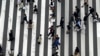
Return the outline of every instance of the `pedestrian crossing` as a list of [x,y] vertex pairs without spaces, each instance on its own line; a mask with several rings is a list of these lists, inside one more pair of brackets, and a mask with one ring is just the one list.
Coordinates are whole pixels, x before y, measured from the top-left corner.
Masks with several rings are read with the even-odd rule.
[[[52,11],[50,9],[50,1],[52,0],[35,0],[35,2],[29,2],[31,3],[27,4],[26,0],[23,1],[24,6],[23,9],[19,10],[20,6],[15,7],[17,6],[15,5],[20,3],[19,1],[21,0],[0,0],[1,5],[0,6],[0,11],[1,9],[0,16],[0,44],[1,44],[3,48],[4,56],[10,56],[9,53],[10,50],[13,49],[14,49],[14,56],[18,56],[16,55],[20,52],[22,55],[23,56],[52,56],[52,55],[55,51],[59,53],[57,54],[60,56],[69,56],[75,52],[75,48],[78,46],[80,50],[80,56],[98,56],[100,55],[97,49],[98,45],[97,34],[95,34],[97,26],[96,28],[93,27],[97,24],[93,22],[91,14],[88,19],[87,25],[84,29],[83,20],[82,23],[82,30],[78,32],[74,29],[74,23],[72,23],[72,28],[69,34],[66,34],[67,29],[68,30],[66,26],[68,25],[70,18],[74,12],[75,10],[75,6],[79,6],[80,10],[80,16],[82,21],[86,11],[87,12],[89,13],[89,9],[85,7],[81,8],[81,7],[84,3],[84,0],[61,0],[61,2],[59,2],[56,0],[54,0],[55,9],[56,17],[54,19],[50,19],[50,14],[52,14]],[[47,39],[51,37],[46,35],[49,33],[49,29],[47,29],[51,27],[51,25],[54,25],[55,29],[55,34],[59,34],[58,35],[60,39],[59,42],[62,43],[58,46],[59,48],[58,50],[52,49],[52,47],[53,39]],[[99,9],[100,9],[98,5],[100,4],[99,0],[89,0],[88,1],[89,6],[91,6],[95,8],[98,13],[100,13]],[[26,14],[28,22],[31,18],[32,20],[32,29],[28,28],[29,26],[25,21],[24,24],[21,24],[22,21],[24,16],[24,12]],[[13,34],[15,39],[14,41],[8,41],[9,39],[9,33],[11,29],[13,30]],[[64,17],[64,29],[63,29],[60,27],[55,27],[60,24],[61,17]],[[34,13],[33,14],[34,5],[37,5],[38,9],[38,14]],[[37,42],[38,38],[41,33],[42,37],[41,43],[40,46]],[[93,3],[93,1],[97,2],[95,3]],[[97,5],[96,6],[96,7],[93,6]]]

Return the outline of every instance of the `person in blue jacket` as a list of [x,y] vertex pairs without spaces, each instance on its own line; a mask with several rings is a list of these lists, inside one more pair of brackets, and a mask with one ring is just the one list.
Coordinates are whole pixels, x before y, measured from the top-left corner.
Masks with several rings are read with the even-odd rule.
[[59,37],[56,37],[56,38],[53,43],[53,48],[59,49],[58,46],[59,45],[60,45],[59,41]]

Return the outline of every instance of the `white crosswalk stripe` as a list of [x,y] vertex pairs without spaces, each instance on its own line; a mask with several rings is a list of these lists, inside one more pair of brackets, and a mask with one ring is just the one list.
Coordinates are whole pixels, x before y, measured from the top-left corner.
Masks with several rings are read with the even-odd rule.
[[[64,50],[65,48],[64,52],[64,56],[69,56],[68,50],[69,52],[69,45],[68,47],[69,43],[69,35],[67,34],[66,33],[68,29],[66,28],[69,22],[68,23],[69,19],[66,18],[69,18],[68,14],[70,13],[65,13],[65,24],[66,22],[65,27],[65,41],[64,39],[65,43],[65,47]],[[65,12],[69,12],[69,0],[65,0]]]
[[[89,27],[89,56],[93,56],[94,55],[93,52],[93,20],[92,15],[90,15],[88,20],[90,21],[88,21]],[[92,6],[92,2],[93,1],[89,0],[89,5]]]
[[14,0],[12,1],[10,1],[10,5],[9,12],[8,25],[7,38],[7,45],[6,52],[6,56],[8,56],[10,53],[11,48],[10,50],[11,44],[11,43],[12,42],[8,41],[10,37],[9,36],[10,30],[12,30],[12,25],[13,17],[13,13],[14,7],[13,9],[14,5],[13,7],[14,3]]
[[[31,50],[31,56],[35,56],[35,49],[36,37],[36,32],[37,28],[36,30],[37,24],[37,15],[35,14],[33,14],[33,28],[32,33],[32,37]],[[39,6],[38,5],[38,0],[35,2],[35,5]]]
[[[57,2],[57,21],[56,25],[60,25],[61,15],[61,3]],[[59,42],[61,43],[61,27],[57,27],[59,28],[56,28],[56,34],[57,34],[59,38]],[[55,51],[57,51],[59,56],[60,56],[60,49],[61,51],[60,46],[58,46],[59,49]],[[58,9],[59,9],[59,10],[58,11]]]
[[45,29],[44,31],[45,27],[44,29],[45,25],[45,8],[46,0],[42,0],[41,3],[41,13],[44,13],[42,14],[41,15],[41,21],[40,26],[41,24],[40,29],[40,34],[42,34],[42,38],[41,45],[39,47],[40,51],[39,49],[39,56],[43,56],[44,50],[44,33]]
[[19,48],[19,38],[20,32],[20,28],[21,16],[21,10],[20,12],[18,8],[20,7],[18,5],[17,11],[17,15],[16,26],[16,30],[15,39],[15,43],[14,52],[14,56],[17,56]]
[[2,6],[0,7],[2,7],[1,11],[0,20],[0,26],[3,26],[1,27],[0,28],[0,43],[2,46],[2,40],[3,42],[2,38],[3,40],[3,32],[4,26],[4,22],[5,18],[4,20],[5,16],[6,4],[6,0],[4,1],[2,1]]
[[[73,55],[75,51],[75,49],[77,46],[77,31],[74,30],[74,27],[73,28],[73,33],[72,31],[73,37]],[[76,9],[75,10],[75,6],[77,6],[77,0],[73,0],[73,13],[74,13]],[[73,24],[74,25],[74,21]]]
[[[81,56],[85,56],[85,30],[82,30],[81,33]],[[84,25],[83,19],[84,17],[85,11],[84,13],[85,9],[84,11],[85,8],[83,8],[85,7],[81,8],[81,18],[83,23],[82,24]],[[81,1],[81,7],[84,3],[84,0]]]

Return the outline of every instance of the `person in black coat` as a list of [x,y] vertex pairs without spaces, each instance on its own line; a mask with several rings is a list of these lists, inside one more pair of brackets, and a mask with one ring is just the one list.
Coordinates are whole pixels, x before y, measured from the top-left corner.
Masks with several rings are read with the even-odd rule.
[[34,8],[33,13],[38,13],[38,10],[37,5],[34,5]]
[[32,2],[36,2],[33,0],[32,0]]
[[67,26],[67,32],[65,33],[69,34],[71,29],[71,25],[69,23]]
[[53,56],[58,56],[58,52],[56,52],[51,55]]
[[0,44],[0,56],[3,56],[4,55],[3,52],[2,46]]
[[89,7],[90,8],[89,12],[90,11],[89,15],[92,14],[92,16],[95,10],[93,9],[95,8]]
[[13,41],[14,40],[13,31],[14,30],[10,30],[9,37],[9,41]]
[[27,2],[30,2],[30,0],[27,0]]
[[61,28],[64,28],[64,17],[61,17],[60,24]]
[[21,24],[23,24],[25,20],[27,23],[28,23],[26,14],[25,13],[22,21]]
[[64,17],[61,17],[60,23],[61,24],[55,27],[58,27],[64,28]]
[[80,51],[78,47],[76,47],[74,55],[75,54],[76,56],[79,52],[80,54]]
[[0,53],[2,53],[2,46],[0,44]]
[[85,14],[83,21],[84,19],[84,25],[86,25],[86,21],[87,21],[89,15],[86,13]]
[[78,13],[75,11],[73,15],[74,15],[75,19],[79,18],[78,17]]
[[80,9],[77,7],[79,6],[74,7],[76,8],[76,11],[79,15]]
[[32,19],[30,19],[29,22],[29,28],[32,28]]

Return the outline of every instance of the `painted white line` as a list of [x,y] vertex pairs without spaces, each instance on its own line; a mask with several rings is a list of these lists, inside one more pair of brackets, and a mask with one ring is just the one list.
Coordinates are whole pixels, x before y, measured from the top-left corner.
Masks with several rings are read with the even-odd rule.
[[[90,15],[88,20],[90,21],[88,21],[89,27],[89,56],[93,56],[94,55],[93,50],[93,20],[92,15]],[[88,3],[91,7],[92,6],[92,2],[93,1],[89,0]]]
[[17,17],[16,28],[15,41],[14,54],[14,56],[17,56],[19,49],[19,41],[20,31],[20,27],[21,15],[21,10],[20,12],[18,8],[19,8],[18,6],[17,11]]
[[92,17],[91,19],[91,14],[89,17],[89,24],[88,22],[89,26],[89,55],[92,56],[93,56],[93,21],[91,21]]
[[[37,27],[36,29],[37,25],[37,14],[33,14],[33,25],[32,32],[32,36],[31,49],[31,56],[35,56],[35,50],[36,38],[36,33]],[[35,1],[35,5],[39,6],[38,5],[38,1],[39,0]]]
[[[27,51],[28,39],[28,25],[26,21],[24,24],[24,30],[23,43],[23,56],[27,56]],[[25,6],[26,10],[25,8],[25,13],[27,17],[27,21],[29,21],[29,5]]]
[[24,30],[23,43],[23,56],[27,56],[27,46],[28,34],[28,25],[26,23],[24,26]]
[[100,56],[100,47],[99,49],[100,45],[100,37],[98,37],[97,42],[98,45],[97,46],[98,50],[97,48],[98,52],[98,56]]
[[3,32],[4,26],[5,16],[6,4],[6,0],[4,1],[2,1],[1,11],[0,20],[0,27],[1,25],[0,30],[0,43],[2,46],[3,38]]
[[7,43],[6,52],[6,56],[10,55],[9,54],[8,52],[10,51],[10,47],[11,43],[9,40],[8,42],[10,30],[12,29],[13,16],[14,3],[14,0],[12,1],[10,1],[9,14],[8,20],[8,24],[7,37]]
[[[48,56],[52,56],[52,39],[48,39]],[[53,24],[48,18],[49,25],[48,23],[48,28],[52,26],[50,25],[54,25]],[[50,14],[53,12],[50,10],[50,6],[49,9],[49,17],[50,19]],[[51,1],[49,0],[49,5]],[[48,38],[50,38],[49,36]],[[49,31],[48,32],[49,34]]]
[[[75,49],[77,46],[77,31],[74,31],[76,29],[73,29],[73,40],[72,39],[73,43],[73,55],[75,50]],[[75,12],[75,6],[77,6],[77,0],[73,0],[73,12]],[[74,23],[73,24],[74,26]],[[73,28],[74,28],[74,27],[73,26]]]
[[[82,29],[81,34],[81,56],[85,56],[85,31],[86,30]],[[83,21],[83,19],[85,15],[84,16],[85,12],[85,9],[84,11],[85,7],[81,8],[80,6],[81,10],[81,13],[82,25],[84,24]],[[81,1],[81,7],[84,3],[84,0]]]
[[[100,47],[99,49],[100,45],[100,22],[98,22],[97,25],[97,48],[98,56],[100,56]],[[99,4],[100,6],[100,0],[96,0],[96,10],[100,18],[100,10],[97,8],[100,8]]]
[[45,27],[44,29],[45,25],[45,8],[46,0],[41,0],[42,4],[41,2],[41,14],[42,12],[41,17],[41,23],[40,30],[40,34],[42,34],[42,41],[40,42],[42,42],[40,46],[39,52],[39,56],[43,56],[44,50],[44,31]]
[[64,56],[69,56],[70,55],[69,52],[69,34],[66,34],[68,22],[69,22],[69,0],[65,0],[65,34],[64,32],[65,36],[64,39],[65,37],[65,42],[64,47],[65,45],[64,52]]
[[[57,17],[56,21],[57,19],[57,24],[55,25],[60,25],[61,15],[61,3],[57,2]],[[58,34],[60,44],[61,42],[61,27],[57,27],[59,28],[56,28],[56,34]],[[60,50],[61,45],[57,46],[60,48],[57,50],[56,51],[58,52],[58,56],[60,56],[60,52],[61,48]]]

